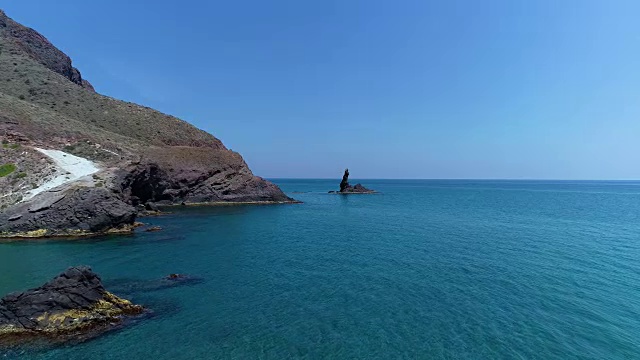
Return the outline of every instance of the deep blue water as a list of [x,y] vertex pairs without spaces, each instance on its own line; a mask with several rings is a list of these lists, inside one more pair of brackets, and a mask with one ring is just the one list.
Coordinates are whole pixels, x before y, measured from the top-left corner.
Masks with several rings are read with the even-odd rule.
[[[338,359],[407,358],[448,359],[640,359],[640,182],[426,181],[369,180],[362,183],[383,193],[376,195],[326,195],[340,180],[275,180],[284,190],[305,204],[277,206],[239,206],[180,210],[169,216],[144,219],[165,229],[160,232],[85,240],[61,241],[23,241],[0,244],[0,294],[40,285],[71,265],[88,264],[101,275],[109,289],[155,310],[155,316],[84,344],[41,350],[22,350],[5,354],[5,358],[38,359],[236,359],[333,358]],[[203,282],[169,289],[153,289],[156,279],[171,273],[183,273],[201,277]]]

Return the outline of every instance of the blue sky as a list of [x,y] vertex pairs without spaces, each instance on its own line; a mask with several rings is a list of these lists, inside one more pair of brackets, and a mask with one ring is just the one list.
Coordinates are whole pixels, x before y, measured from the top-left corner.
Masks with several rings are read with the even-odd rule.
[[640,179],[640,167],[640,1],[567,0],[403,1],[354,0],[324,1],[150,1],[23,0],[3,2],[2,7],[13,19],[36,29],[73,58],[75,64],[100,93],[149,106],[184,119],[220,138],[228,147],[241,153],[255,173],[265,177],[339,177],[346,166],[355,178]]

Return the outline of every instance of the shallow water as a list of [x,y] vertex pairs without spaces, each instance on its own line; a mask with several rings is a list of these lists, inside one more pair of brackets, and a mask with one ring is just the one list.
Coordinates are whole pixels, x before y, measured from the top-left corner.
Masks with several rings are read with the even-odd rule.
[[[276,180],[283,189],[305,203],[300,205],[192,208],[144,221],[163,227],[162,232],[74,241],[25,241],[0,244],[0,294],[38,286],[71,265],[89,264],[102,276],[108,289],[154,309],[155,316],[86,343],[42,350],[24,349],[3,354],[8,359],[113,359],[136,358],[172,359],[219,358],[252,359],[312,358],[547,359],[640,359],[640,182],[421,181],[373,180],[362,182],[383,194],[342,196],[325,194],[340,182],[335,180]],[[170,288],[158,286],[158,279],[170,273],[186,273],[203,279],[187,285]]]

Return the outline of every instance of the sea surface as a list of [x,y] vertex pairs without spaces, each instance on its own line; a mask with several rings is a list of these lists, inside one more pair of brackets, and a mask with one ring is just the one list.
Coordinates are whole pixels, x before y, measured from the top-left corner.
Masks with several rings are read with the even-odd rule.
[[[108,289],[154,310],[154,316],[87,342],[59,347],[29,348],[0,352],[1,359],[435,359],[640,359],[640,182],[367,180],[362,183],[382,193],[374,195],[327,195],[339,184],[338,180],[274,180],[289,194],[305,203],[295,205],[176,208],[174,214],[143,220],[162,227],[164,231],[84,240],[26,241],[0,243],[0,294],[37,287],[72,265],[88,264],[101,275]],[[159,279],[171,273],[189,274],[202,280],[168,289],[157,285]]]

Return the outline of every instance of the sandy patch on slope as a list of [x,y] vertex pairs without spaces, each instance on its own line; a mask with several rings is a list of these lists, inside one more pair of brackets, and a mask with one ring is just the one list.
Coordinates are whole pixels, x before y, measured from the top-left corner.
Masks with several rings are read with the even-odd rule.
[[29,191],[25,195],[24,200],[28,200],[38,194],[49,190],[78,180],[84,177],[100,171],[100,168],[94,163],[87,159],[69,154],[62,151],[54,150],[48,150],[37,148],[34,149],[38,151],[50,158],[55,164],[57,166],[59,175],[49,180],[37,188]]

